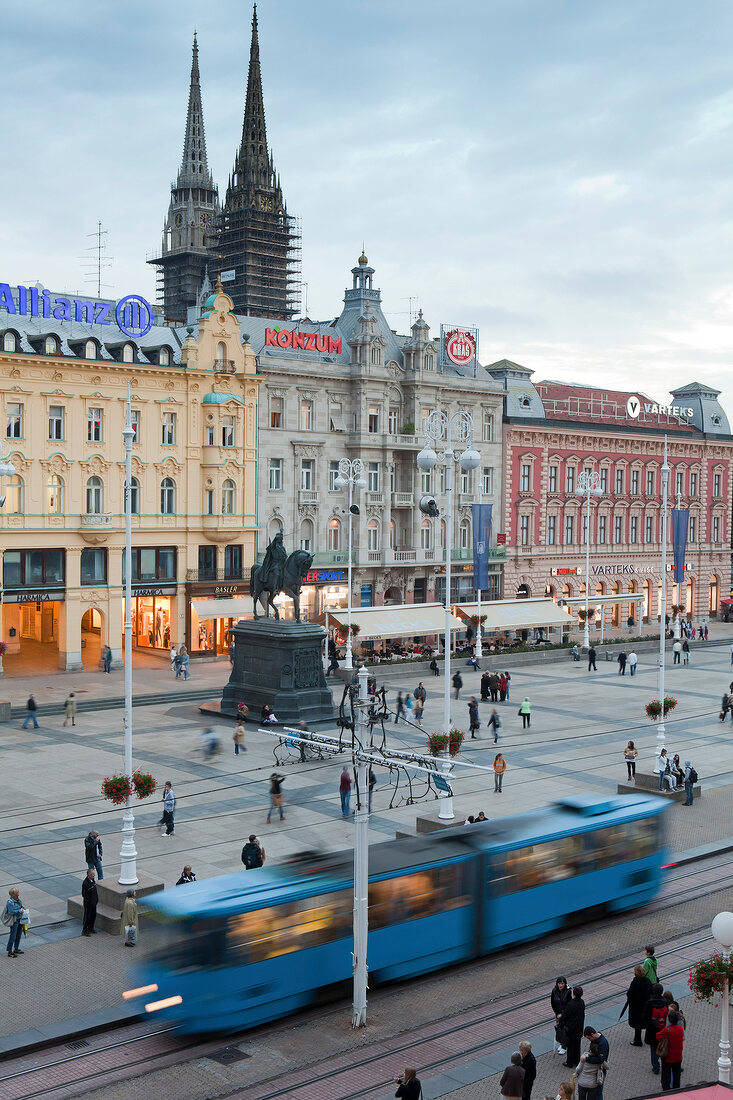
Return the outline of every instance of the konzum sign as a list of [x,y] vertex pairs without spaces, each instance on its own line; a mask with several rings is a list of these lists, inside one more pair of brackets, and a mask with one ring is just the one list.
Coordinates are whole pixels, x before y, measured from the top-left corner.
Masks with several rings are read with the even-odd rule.
[[316,351],[340,354],[342,350],[342,338],[334,339],[330,335],[310,332],[302,332],[298,330],[276,329],[266,328],[265,333],[265,345],[285,349],[291,349]]

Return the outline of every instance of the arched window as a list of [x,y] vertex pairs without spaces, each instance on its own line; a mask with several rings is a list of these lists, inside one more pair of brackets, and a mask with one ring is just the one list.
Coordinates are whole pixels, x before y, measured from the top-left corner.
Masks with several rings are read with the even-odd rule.
[[334,518],[329,521],[328,528],[328,551],[340,551],[341,547],[341,525],[338,519]]
[[379,523],[375,520],[370,520],[367,527],[367,548],[371,551],[377,551],[379,548]]
[[4,482],[5,497],[6,497],[4,509],[8,514],[23,514],[23,479],[17,474]]
[[130,506],[131,514],[135,515],[139,515],[140,511],[140,491],[139,480],[133,476],[130,482]]
[[432,526],[429,520],[426,517],[421,524],[421,548],[424,550],[431,549],[432,545]]
[[87,480],[86,487],[86,509],[88,514],[101,514],[103,506],[103,485],[101,479],[96,476],[92,476]]
[[134,363],[134,348],[132,344],[128,343],[124,345],[123,350],[122,361],[126,363]]
[[234,515],[235,509],[235,485],[234,481],[230,479],[226,479],[223,483],[222,488],[222,515]]
[[175,514],[175,482],[170,478],[166,477],[161,482],[161,514],[166,515],[171,515]]
[[303,521],[301,528],[300,549],[308,552],[312,552],[313,534],[313,523],[309,518]]
[[269,528],[269,539],[271,540],[279,533],[283,533],[283,525],[280,519],[276,518],[273,518],[270,523]]
[[470,543],[470,522],[467,520],[463,520],[460,525],[459,530],[459,542],[460,548],[465,549],[469,547]]
[[86,340],[85,349],[85,358],[92,360],[97,358],[97,347],[96,342],[92,339]]
[[9,331],[4,334],[3,341],[3,350],[6,352],[14,352],[17,347],[17,341],[15,333]]
[[164,347],[160,349],[159,354],[159,365],[169,365],[170,361],[170,354],[169,349]]
[[218,370],[224,370],[227,358],[227,346],[222,340],[217,344],[216,355],[216,366]]
[[55,354],[58,350],[58,344],[56,338],[52,336],[46,337],[45,346],[45,353],[48,355]]
[[60,476],[54,474],[50,476],[47,485],[47,510],[49,514],[63,514],[63,497],[64,483]]

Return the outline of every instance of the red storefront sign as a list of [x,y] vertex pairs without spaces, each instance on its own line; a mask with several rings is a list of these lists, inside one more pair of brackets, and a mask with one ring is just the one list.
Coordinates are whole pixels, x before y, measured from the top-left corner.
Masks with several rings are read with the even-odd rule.
[[285,349],[290,349],[316,351],[340,354],[342,350],[342,338],[334,339],[330,335],[310,332],[302,332],[298,330],[278,329],[266,328],[265,333],[265,345]]
[[451,362],[458,366],[464,366],[470,364],[476,357],[476,342],[473,336],[465,330],[455,329],[445,335],[445,352]]

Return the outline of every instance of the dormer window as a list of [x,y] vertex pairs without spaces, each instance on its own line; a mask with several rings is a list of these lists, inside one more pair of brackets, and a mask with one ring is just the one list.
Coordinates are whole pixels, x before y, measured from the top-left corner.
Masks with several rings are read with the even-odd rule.
[[17,350],[17,341],[15,333],[9,331],[4,334],[3,341],[3,351],[8,352],[13,352]]
[[52,336],[48,336],[45,341],[45,353],[48,355],[52,355],[57,353],[58,349],[58,344],[56,338]]
[[134,349],[133,345],[128,343],[124,345],[123,350],[122,361],[126,363],[134,363]]
[[89,360],[97,359],[97,346],[94,340],[91,339],[86,341],[85,348],[85,358]]
[[[716,414],[711,417],[711,421],[714,426],[720,426],[721,422],[721,419],[719,415]],[[11,334],[6,334],[6,339],[8,335],[13,335]],[[15,350],[13,349],[6,349],[7,350]]]
[[159,352],[159,365],[169,365],[170,361],[170,353],[168,348],[161,348]]
[[523,393],[519,397],[518,402],[520,408],[525,409],[529,409],[531,406],[531,401],[528,395]]

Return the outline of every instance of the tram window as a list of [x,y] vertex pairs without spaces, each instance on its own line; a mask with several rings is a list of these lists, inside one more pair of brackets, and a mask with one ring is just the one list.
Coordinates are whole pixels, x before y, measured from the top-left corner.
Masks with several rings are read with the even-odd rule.
[[179,973],[191,972],[202,968],[213,969],[222,965],[222,937],[218,919],[199,919],[168,922],[153,914],[153,920],[160,921],[162,945],[155,958]]
[[581,874],[586,870],[587,856],[583,846],[582,836],[570,836],[510,851],[505,854],[503,869],[499,859],[494,882],[496,892],[506,894],[524,891]]
[[369,930],[374,930],[429,916],[468,904],[472,899],[466,895],[463,880],[463,869],[459,864],[397,876],[371,883],[369,890]]
[[349,891],[339,891],[239,914],[228,920],[226,944],[228,964],[238,965],[263,961],[267,959],[331,942],[349,935],[351,928],[353,898]]

